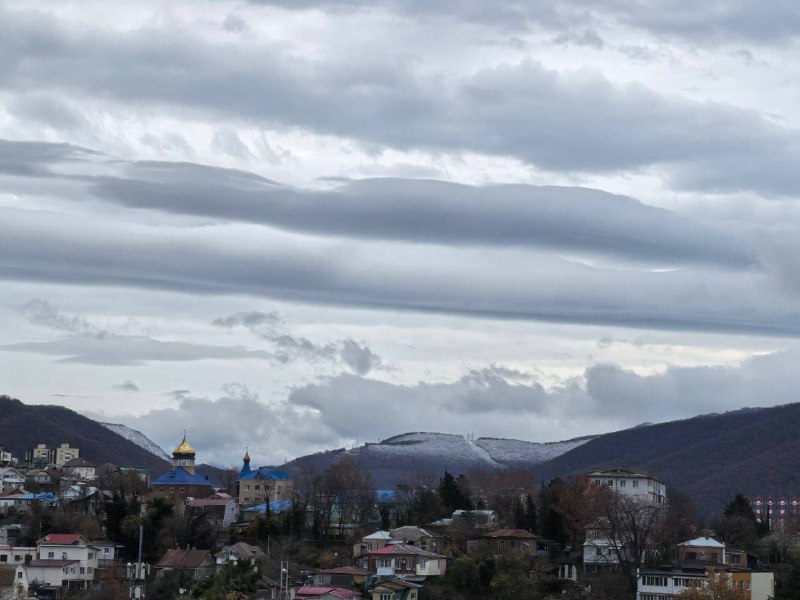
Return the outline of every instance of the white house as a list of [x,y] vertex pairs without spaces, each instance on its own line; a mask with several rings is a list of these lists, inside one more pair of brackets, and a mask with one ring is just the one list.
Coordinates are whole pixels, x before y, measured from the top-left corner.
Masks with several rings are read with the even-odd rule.
[[87,589],[95,577],[95,572],[98,566],[98,549],[90,544],[84,536],[77,534],[49,534],[37,542],[38,557],[28,565],[22,565],[17,568],[17,575],[18,583],[26,590],[32,582],[36,581],[63,587]]
[[589,475],[589,480],[598,485],[603,485],[618,493],[636,500],[649,502],[655,505],[666,503],[666,487],[664,483],[652,476],[642,471],[617,468],[597,471]]
[[6,467],[0,467],[0,492],[5,492],[24,488],[25,478],[17,469],[8,466]]
[[16,566],[32,560],[36,557],[37,549],[36,547],[28,547],[4,545],[0,545],[0,566]]

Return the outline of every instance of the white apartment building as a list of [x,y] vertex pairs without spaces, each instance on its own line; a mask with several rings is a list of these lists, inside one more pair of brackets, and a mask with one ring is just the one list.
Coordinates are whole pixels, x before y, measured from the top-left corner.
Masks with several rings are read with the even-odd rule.
[[613,491],[637,500],[649,502],[656,505],[664,504],[666,500],[666,487],[664,483],[652,476],[642,471],[617,468],[615,469],[600,470],[590,474],[589,478],[594,484],[607,486]]

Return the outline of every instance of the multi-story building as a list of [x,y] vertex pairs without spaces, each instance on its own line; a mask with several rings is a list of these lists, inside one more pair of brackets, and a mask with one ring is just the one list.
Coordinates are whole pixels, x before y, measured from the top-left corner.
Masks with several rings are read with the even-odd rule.
[[649,502],[655,505],[665,504],[666,500],[666,485],[658,479],[640,470],[633,470],[616,468],[596,471],[588,476],[589,480],[598,485],[603,485],[618,493],[636,500]]
[[405,544],[391,544],[380,549],[368,552],[368,569],[371,573],[375,573],[380,577],[395,577],[400,579],[413,578],[421,578],[429,576],[440,576],[445,574],[447,561],[445,556],[429,552],[416,547]]
[[671,600],[686,589],[705,587],[711,579],[724,573],[731,587],[739,591],[746,600],[771,600],[774,596],[774,574],[767,572],[754,572],[747,569],[697,564],[693,565],[682,565],[678,564],[651,568],[641,568],[638,573],[637,600]]
[[96,466],[83,458],[75,458],[65,462],[63,465],[63,469],[64,473],[73,477],[83,480],[93,480],[96,476]]
[[291,499],[293,492],[293,484],[289,477],[288,473],[263,467],[251,469],[249,452],[246,452],[243,458],[243,464],[237,482],[239,504],[245,506]]
[[5,492],[13,490],[19,490],[24,488],[25,478],[23,474],[13,467],[0,467],[0,492]]
[[60,466],[74,459],[80,458],[80,449],[71,447],[68,443],[62,443],[59,447],[55,449],[55,464]]
[[709,537],[701,537],[690,540],[677,545],[677,559],[679,563],[690,562],[702,562],[712,564],[728,565],[736,567],[747,567],[747,554],[743,551],[729,548],[723,543]]
[[796,520],[800,515],[800,497],[796,496],[770,495],[759,495],[750,499],[750,503],[756,518],[759,523],[768,523],[771,529],[781,528],[786,524],[788,520]]
[[90,545],[86,537],[77,534],[51,534],[37,541],[36,558],[18,566],[15,575],[15,583],[24,590],[24,598],[28,596],[27,590],[35,584],[68,589],[87,589],[94,580],[98,562],[98,549]]

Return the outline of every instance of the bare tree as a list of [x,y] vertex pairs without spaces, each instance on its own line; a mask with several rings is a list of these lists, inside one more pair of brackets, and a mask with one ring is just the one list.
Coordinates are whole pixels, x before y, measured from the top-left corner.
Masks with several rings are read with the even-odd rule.
[[699,586],[687,588],[675,596],[676,600],[745,600],[747,596],[744,591],[740,590],[730,574],[724,572],[708,573],[705,581]]
[[666,507],[662,504],[655,504],[612,492],[598,496],[602,516],[599,521],[602,525],[603,534],[594,539],[587,539],[587,543],[596,545],[599,551],[607,556],[607,567],[617,571],[626,580],[631,597],[635,597],[637,586],[637,572],[642,566],[653,562],[665,553],[665,541]]

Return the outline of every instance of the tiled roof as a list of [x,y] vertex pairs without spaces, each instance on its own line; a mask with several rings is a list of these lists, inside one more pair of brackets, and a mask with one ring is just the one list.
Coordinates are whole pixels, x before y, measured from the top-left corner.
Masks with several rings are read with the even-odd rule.
[[52,545],[79,545],[82,540],[87,541],[78,533],[73,533],[71,534],[50,534],[40,539],[38,543]]
[[45,559],[38,559],[36,560],[32,560],[29,564],[24,566],[37,567],[41,567],[64,568],[62,567],[72,564],[80,562],[76,560],[67,560]]
[[535,535],[525,530],[519,529],[501,529],[499,530],[493,531],[482,535],[481,537],[494,539],[499,538],[531,539],[536,539]]
[[169,549],[159,561],[156,567],[161,568],[185,568],[189,569],[199,567],[210,554],[208,550],[192,549]]
[[369,574],[369,571],[352,566],[344,566],[342,567],[338,567],[325,569],[321,569],[314,572],[317,574],[340,574],[360,576],[367,575]]
[[211,483],[205,478],[199,475],[189,473],[184,468],[179,466],[161,476],[152,482],[152,485],[190,485],[211,486]]
[[286,472],[274,470],[264,467],[244,473],[240,473],[240,480],[250,480],[254,479],[265,480],[288,480],[290,476]]
[[63,467],[89,467],[94,468],[95,466],[86,460],[82,458],[74,458],[64,463]]
[[383,548],[372,551],[368,551],[367,555],[415,555],[432,558],[444,558],[444,556],[423,550],[417,547],[404,544],[392,544]]

